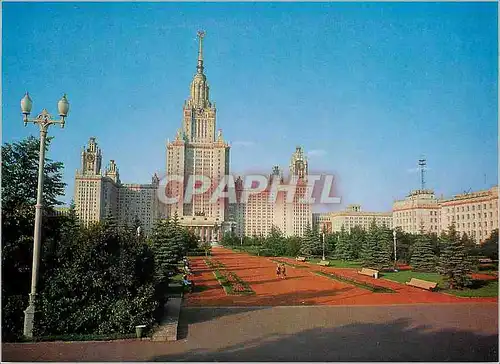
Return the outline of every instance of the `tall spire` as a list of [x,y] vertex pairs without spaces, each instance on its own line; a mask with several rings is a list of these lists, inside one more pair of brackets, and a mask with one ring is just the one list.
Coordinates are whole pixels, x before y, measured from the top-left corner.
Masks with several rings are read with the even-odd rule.
[[205,35],[205,33],[203,30],[199,30],[197,34],[199,39],[199,44],[198,59],[197,72],[201,74],[203,73],[203,39]]

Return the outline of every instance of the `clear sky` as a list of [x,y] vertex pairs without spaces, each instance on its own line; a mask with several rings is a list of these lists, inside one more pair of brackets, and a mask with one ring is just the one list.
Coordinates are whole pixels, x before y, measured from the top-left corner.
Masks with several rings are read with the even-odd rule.
[[497,184],[498,150],[498,76],[497,3],[90,3],[3,3],[2,17],[2,142],[12,142],[39,132],[34,125],[23,126],[19,102],[27,89],[34,102],[33,117],[44,107],[56,115],[56,102],[67,92],[71,107],[65,130],[53,126],[48,134],[55,136],[48,157],[65,163],[66,201],[72,199],[75,171],[79,166],[81,149],[91,135],[96,137],[103,151],[103,165],[115,158],[123,182],[148,183],[152,174],[165,172],[165,141],[173,138],[181,123],[183,103],[189,94],[189,85],[196,70],[197,49],[196,30],[205,29],[205,72],[209,81],[211,98],[217,104],[217,125],[231,143],[231,171],[258,169],[269,173],[274,163],[288,169],[289,159],[297,144],[309,152],[310,170],[335,172],[338,176],[338,188],[344,204],[359,202],[364,210],[390,210],[394,199],[401,198],[421,184],[416,164],[423,154],[428,160],[427,186],[446,196]]

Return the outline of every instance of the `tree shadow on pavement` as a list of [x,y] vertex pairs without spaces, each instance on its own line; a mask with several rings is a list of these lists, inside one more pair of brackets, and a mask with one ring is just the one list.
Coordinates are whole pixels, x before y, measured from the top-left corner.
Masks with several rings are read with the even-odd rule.
[[224,361],[228,362],[257,361],[394,361],[480,361],[498,362],[498,335],[479,335],[472,332],[449,329],[438,331],[432,331],[432,327],[418,326],[411,326],[411,319],[403,318],[381,324],[356,323],[329,329],[318,328],[307,330],[292,334],[271,335],[215,350],[196,349],[177,354],[152,357],[152,361]]
[[224,316],[237,314],[264,309],[266,307],[230,307],[226,308],[216,307],[210,308],[186,307],[182,307],[179,319],[177,336],[178,340],[182,340],[188,338],[189,326],[191,324],[214,320],[220,317]]

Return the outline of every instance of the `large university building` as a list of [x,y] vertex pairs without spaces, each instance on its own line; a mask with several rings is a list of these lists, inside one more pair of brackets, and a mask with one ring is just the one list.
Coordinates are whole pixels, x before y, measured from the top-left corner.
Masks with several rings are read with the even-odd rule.
[[[312,227],[312,217],[311,204],[303,201],[306,197],[307,185],[308,162],[301,147],[297,147],[291,158],[289,166],[289,174],[286,179],[278,166],[274,166],[270,175],[266,176],[268,183],[263,191],[256,193],[245,187],[242,178],[238,177],[235,182],[236,196],[237,202],[229,204],[228,222],[236,236],[267,236],[274,227],[278,229],[284,236],[303,236],[307,226]],[[287,202],[287,197],[290,190],[280,189],[276,186],[291,186],[290,178],[295,178],[296,182],[294,188],[293,199]]]
[[492,231],[498,228],[498,185],[486,190],[456,195],[451,198],[436,198],[432,190],[417,190],[412,192],[403,200],[395,201],[393,205],[393,227],[400,227],[404,232],[417,233],[421,231],[439,234],[447,229],[453,223],[460,234],[465,233],[479,243],[488,238]]
[[[202,241],[209,241],[220,238],[222,225],[226,219],[227,207],[227,200],[220,199],[215,203],[209,202],[216,186],[212,185],[205,194],[193,194],[191,199],[186,202],[183,197],[192,191],[185,190],[190,187],[189,178],[196,175],[208,177],[212,181],[218,183],[222,177],[229,174],[229,155],[230,147],[228,143],[224,141],[221,130],[216,131],[216,105],[210,101],[209,92],[209,86],[204,72],[203,55],[203,44],[204,32],[198,32],[199,42],[197,69],[190,86],[190,95],[184,104],[182,126],[178,131],[174,141],[167,143],[167,176],[184,176],[184,183],[168,183],[166,193],[170,196],[179,196],[179,202],[175,204],[168,204],[164,205],[165,212],[168,217],[177,214],[182,225],[193,229]],[[195,187],[194,182],[191,188]]]
[[[180,223],[194,231],[202,241],[220,240],[222,232],[231,227],[240,235],[268,235],[273,225],[287,235],[303,235],[307,225],[312,223],[311,205],[299,202],[306,192],[306,179],[308,171],[308,163],[302,148],[297,147],[290,161],[290,174],[298,179],[296,192],[292,202],[287,204],[285,192],[278,193],[274,203],[269,202],[270,187],[261,194],[252,193],[245,203],[229,204],[228,198],[220,198],[215,201],[210,200],[222,177],[229,176],[229,158],[230,146],[224,139],[221,130],[216,128],[216,107],[210,98],[209,87],[204,70],[203,47],[204,32],[198,32],[199,44],[196,72],[190,85],[190,94],[184,104],[182,112],[182,122],[173,141],[166,141],[166,169],[168,177],[175,176],[182,178],[181,182],[168,182],[163,189],[157,175],[153,176],[151,184],[123,184],[120,180],[118,168],[114,160],[111,160],[105,171],[102,171],[102,154],[95,138],[90,138],[89,142],[82,152],[82,164],[75,177],[75,198],[76,212],[84,224],[100,221],[107,217],[114,217],[122,225],[133,225],[138,219],[146,234],[150,232],[156,220],[177,215]],[[208,191],[202,194],[197,193],[198,183],[196,176],[203,176],[212,181]],[[279,169],[274,168],[272,180],[284,180]],[[174,203],[164,203],[166,197],[178,196],[178,201]],[[240,180],[235,186],[241,195],[243,187]]]
[[114,218],[120,226],[131,226],[138,220],[145,233],[149,233],[155,222],[159,217],[157,194],[159,180],[156,174],[152,177],[152,184],[125,184],[120,181],[118,168],[114,160],[111,160],[105,171],[102,171],[102,153],[94,137],[91,137],[87,146],[83,148],[81,155],[81,166],[75,176],[75,190],[74,199],[76,214],[85,225],[103,220],[108,217]]

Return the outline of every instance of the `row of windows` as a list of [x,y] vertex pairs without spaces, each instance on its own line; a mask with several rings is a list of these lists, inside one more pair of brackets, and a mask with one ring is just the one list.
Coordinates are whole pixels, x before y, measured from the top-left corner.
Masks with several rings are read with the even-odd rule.
[[[471,205],[466,206],[456,207],[456,211],[458,212],[461,210],[462,212],[466,211],[470,211],[470,209],[471,207],[472,211],[475,211],[477,207],[477,210],[481,210],[481,208],[486,209],[487,209],[487,205],[486,203],[480,204],[480,203],[475,205],[469,206]],[[493,207],[493,203],[489,203],[489,208],[492,209]],[[451,210],[452,213],[456,212],[455,211],[455,207],[452,207]],[[495,202],[495,207],[498,207],[498,202]],[[450,208],[447,208],[447,212],[449,213],[450,212]]]

